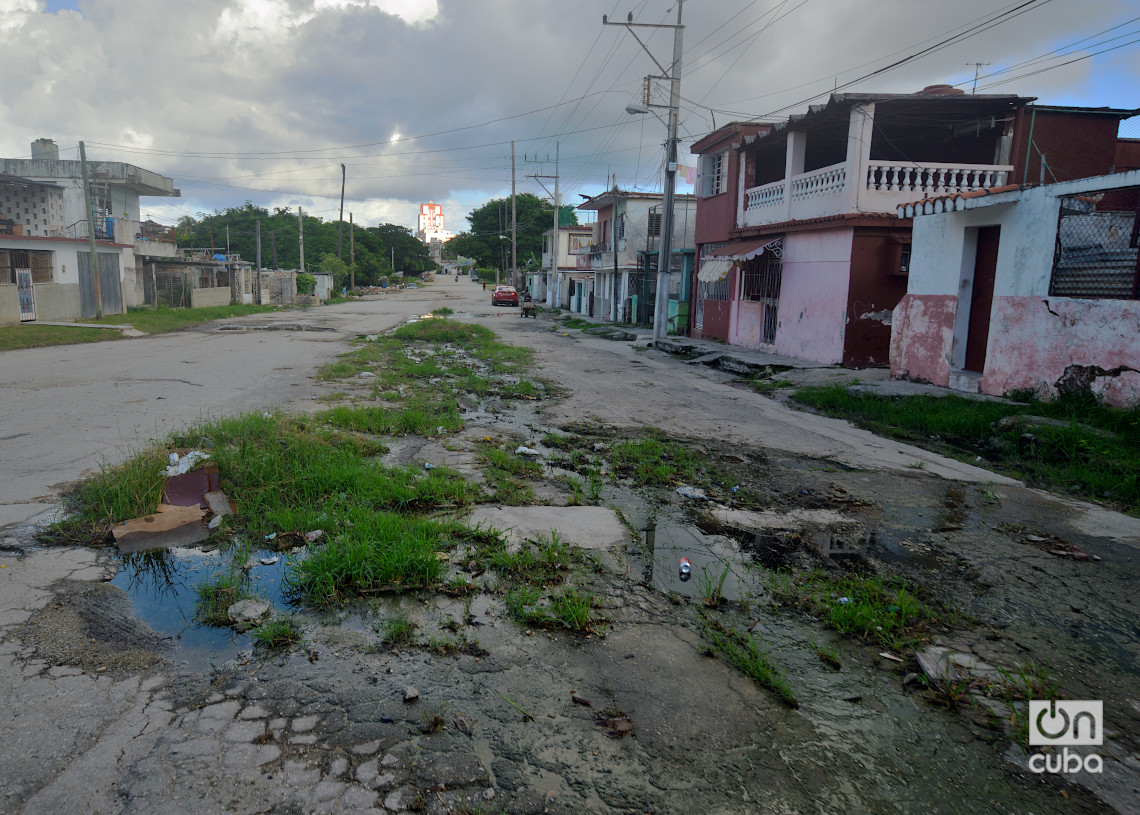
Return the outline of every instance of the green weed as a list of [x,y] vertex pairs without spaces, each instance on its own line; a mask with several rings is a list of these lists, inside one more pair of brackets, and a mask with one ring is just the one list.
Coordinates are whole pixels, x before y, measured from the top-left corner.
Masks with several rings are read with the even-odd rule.
[[789,682],[775,659],[751,637],[721,625],[714,620],[706,620],[702,633],[710,643],[714,653],[762,686],[772,691],[782,701],[790,707],[797,708],[799,703]]
[[717,608],[724,602],[723,587],[731,568],[727,563],[722,571],[709,570],[707,566],[702,567],[701,573],[698,577],[698,594],[705,605],[710,608]]
[[277,650],[287,648],[301,641],[302,636],[300,628],[292,617],[279,617],[268,621],[252,630],[251,635],[254,643],[268,649]]
[[194,587],[197,594],[196,611],[196,619],[203,624],[213,626],[224,627],[231,624],[227,612],[231,605],[250,596],[242,575],[230,572],[220,572],[206,578]]
[[[1140,405],[1125,409],[1110,408],[1089,395],[1066,395],[1046,402],[1029,393],[1027,403],[972,400],[953,395],[888,398],[865,393],[851,395],[843,384],[819,388],[800,388],[794,398],[829,415],[844,417],[879,434],[900,439],[973,462],[979,455],[991,468],[1025,478],[1032,483],[1119,507],[1133,514],[1140,512]],[[1006,416],[1039,416],[1067,423],[1058,427],[1035,424],[1027,435],[1025,425],[1016,423],[1003,428],[996,423]]]
[[399,615],[385,621],[380,631],[382,642],[389,647],[396,647],[402,645],[411,645],[414,641],[414,632],[415,626],[405,615]]

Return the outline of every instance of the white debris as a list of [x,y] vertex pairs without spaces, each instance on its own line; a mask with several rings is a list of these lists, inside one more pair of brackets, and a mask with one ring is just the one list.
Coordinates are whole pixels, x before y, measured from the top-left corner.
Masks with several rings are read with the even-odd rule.
[[708,497],[703,490],[686,485],[683,485],[677,488],[676,492],[683,497],[693,500],[698,500],[707,501]]
[[535,457],[543,455],[538,450],[521,445],[516,450],[516,454]]
[[171,453],[169,458],[170,462],[170,466],[166,468],[166,476],[171,477],[182,475],[192,470],[200,463],[210,458],[209,454],[198,450],[194,450],[181,457],[176,453]]
[[279,560],[279,556],[273,556],[269,557],[263,557],[259,559],[260,564],[267,566],[275,565]]
[[221,524],[222,516],[218,515],[211,519],[207,526],[211,530],[217,529]]

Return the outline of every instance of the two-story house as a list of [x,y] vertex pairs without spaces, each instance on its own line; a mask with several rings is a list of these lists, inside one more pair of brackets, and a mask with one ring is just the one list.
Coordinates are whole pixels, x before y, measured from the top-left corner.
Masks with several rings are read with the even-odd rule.
[[[578,253],[579,271],[591,271],[593,279],[589,288],[593,310],[583,312],[613,322],[649,323],[652,319],[661,232],[663,195],[622,190],[616,187],[581,203],[577,209],[596,211],[596,217],[589,251]],[[674,201],[674,220],[668,333],[687,330],[690,280],[693,267],[696,198],[692,195],[676,195]]]
[[[6,202],[0,212],[0,229],[9,275],[0,268],[0,284],[29,280],[17,298],[0,289],[0,300],[18,300],[20,319],[72,319],[95,316],[96,311],[89,256],[87,216],[80,160],[60,160],[58,147],[48,138],[32,142],[32,159],[0,159],[0,176],[8,179],[0,196]],[[170,178],[121,162],[88,161],[97,242],[103,313],[120,313],[144,301],[144,282],[154,260],[174,258],[178,252],[172,235],[147,227],[140,219],[140,196],[180,196]],[[0,320],[8,320],[12,312],[10,305],[0,305]],[[20,275],[25,259],[32,274]]]
[[[594,228],[590,225],[559,226],[556,246],[553,241],[554,229],[547,230],[543,235],[543,249],[541,270],[527,275],[527,287],[536,301],[544,301],[548,307],[566,307],[568,297],[559,296],[570,288],[568,282],[572,273],[577,271],[577,253],[583,249],[588,249]],[[555,245],[557,249],[557,268],[552,269]]]
[[729,342],[737,341],[741,298],[739,294],[739,275],[733,274],[733,261],[727,258],[712,258],[712,252],[723,248],[733,241],[736,227],[737,199],[740,179],[739,166],[741,154],[738,149],[745,137],[767,132],[772,128],[769,124],[733,122],[710,133],[692,146],[691,152],[699,156],[696,189],[698,201],[695,220],[695,236],[697,264],[691,295],[693,306],[690,328],[691,336]]
[[[728,342],[818,361],[862,367],[888,363],[892,311],[906,291],[910,235],[909,222],[896,216],[897,205],[924,195],[987,189],[1007,184],[1014,169],[1010,162],[1014,118],[1028,100],[1015,96],[967,95],[943,85],[914,94],[838,94],[785,122],[742,137],[738,152],[735,227],[729,234],[733,242],[707,254],[732,261],[723,308],[732,318],[713,323]],[[703,301],[703,320],[713,311],[707,296]]]

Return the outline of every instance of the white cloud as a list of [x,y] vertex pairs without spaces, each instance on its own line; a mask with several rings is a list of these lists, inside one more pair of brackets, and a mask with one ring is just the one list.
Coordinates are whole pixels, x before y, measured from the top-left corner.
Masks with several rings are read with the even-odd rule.
[[[601,27],[601,15],[627,12],[612,0],[209,0],[172,4],[143,0],[84,0],[78,13],[45,14],[43,0],[0,0],[0,156],[26,156],[33,138],[54,137],[66,155],[82,137],[94,158],[128,161],[174,177],[184,199],[146,202],[147,209],[178,215],[253,202],[336,212],[341,162],[347,164],[347,206],[365,223],[383,219],[412,226],[419,202],[443,201],[449,230],[463,230],[465,213],[510,189],[510,140],[517,142],[519,189],[544,194],[527,173],[551,174],[554,164],[533,164],[561,144],[562,193],[569,201],[604,184],[610,173],[623,185],[651,184],[658,178],[663,132],[657,120],[623,113],[644,75],[657,70],[623,29]],[[912,46],[993,11],[993,0],[959,0],[952,4],[915,3],[910,0],[829,0],[804,5],[754,38],[763,5],[744,0],[686,4],[683,97],[730,110],[716,113],[717,122],[758,115],[801,100],[913,50]],[[856,86],[856,90],[904,91],[973,77],[967,62],[993,62],[991,70],[1028,58],[1132,17],[1128,0],[1046,4],[948,50]],[[1108,75],[1089,61],[996,88],[1059,103],[1128,106],[1140,71],[1140,51],[1107,54]],[[686,141],[711,129],[709,112],[686,102],[681,133]],[[631,0],[628,5],[642,22],[664,22],[672,0]],[[666,32],[647,41],[663,61],[672,45]],[[520,117],[564,100],[572,104]]]

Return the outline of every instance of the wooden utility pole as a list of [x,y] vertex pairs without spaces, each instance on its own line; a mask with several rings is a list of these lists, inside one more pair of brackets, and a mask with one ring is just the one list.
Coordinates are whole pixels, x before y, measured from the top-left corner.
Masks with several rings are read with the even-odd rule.
[[261,240],[260,219],[256,219],[256,272],[256,295],[253,299],[256,303],[260,304],[261,283],[262,254],[261,247]]
[[349,217],[350,229],[349,235],[350,239],[350,263],[349,267],[350,271],[350,288],[355,289],[355,270],[354,266],[355,262],[354,245],[354,234],[353,215],[350,211],[350,219]]
[[517,222],[516,199],[516,177],[515,154],[515,143],[512,139],[511,146],[512,174],[511,219],[511,277],[512,285],[518,288],[517,269]]
[[86,159],[84,142],[80,140],[79,147],[84,189],[84,194],[87,218],[90,258],[90,267],[92,278],[95,303],[95,313],[96,319],[103,319],[102,305],[101,268],[97,251],[95,238],[93,204],[92,200],[90,178]]
[[340,202],[340,208],[338,226],[338,234],[337,253],[338,259],[342,260],[342,240],[343,220],[344,206],[345,184],[345,176],[346,170],[345,165],[341,162],[342,176],[342,184]]
[[304,250],[303,233],[303,226],[302,209],[299,205],[298,210],[299,236],[299,252],[300,256],[299,260],[300,270],[301,274],[305,272]]

